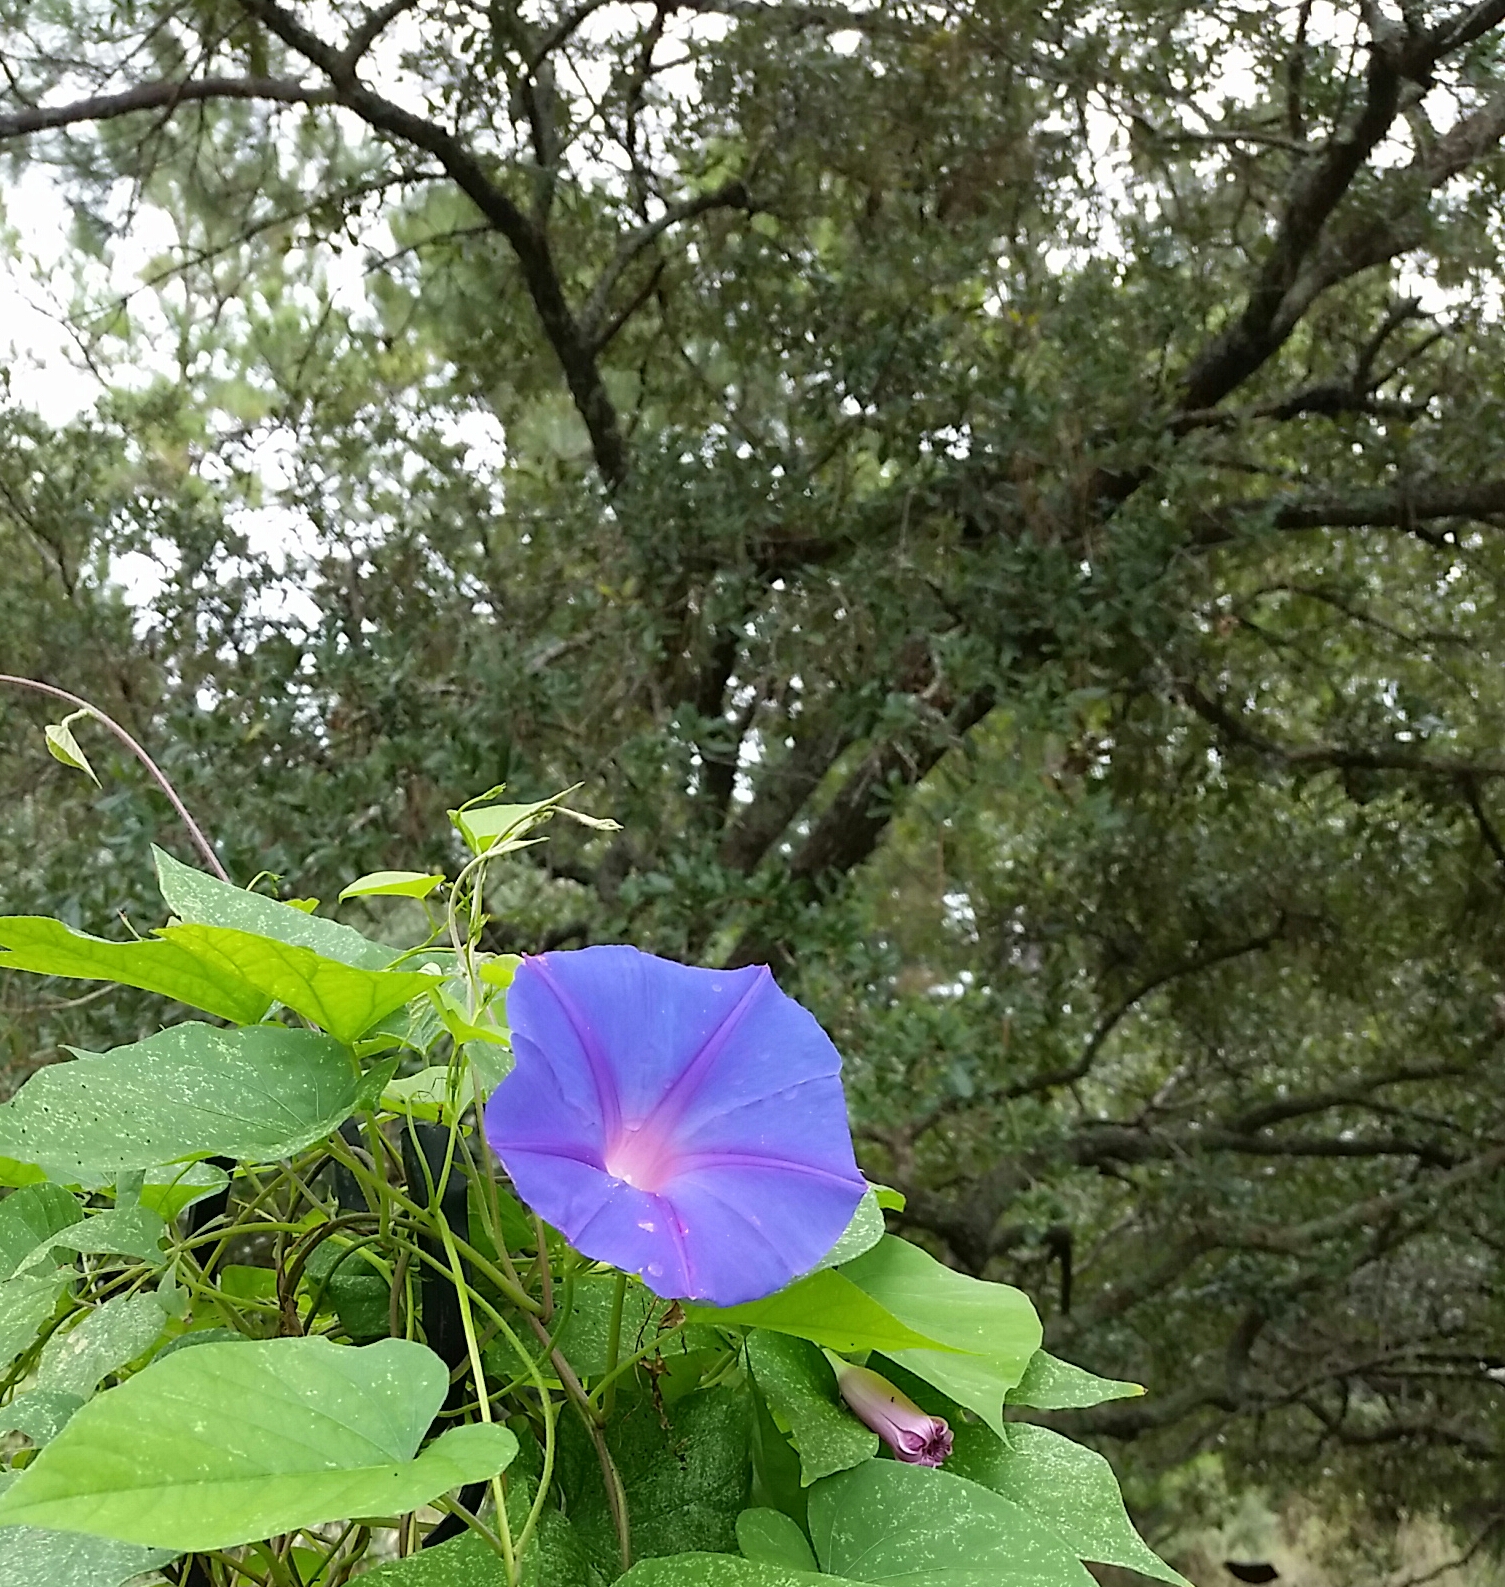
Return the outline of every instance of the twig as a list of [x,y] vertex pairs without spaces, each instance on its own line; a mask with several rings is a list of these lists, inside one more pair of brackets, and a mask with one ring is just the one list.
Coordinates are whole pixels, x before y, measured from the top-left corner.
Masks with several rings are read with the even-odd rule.
[[215,875],[229,885],[230,879],[214,849],[163,772],[150,755],[124,727],[103,711],[86,700],[66,690],[30,678],[0,673],[0,684],[8,684],[56,698],[84,712],[114,733],[150,773],[169,800],[188,831],[189,835]]

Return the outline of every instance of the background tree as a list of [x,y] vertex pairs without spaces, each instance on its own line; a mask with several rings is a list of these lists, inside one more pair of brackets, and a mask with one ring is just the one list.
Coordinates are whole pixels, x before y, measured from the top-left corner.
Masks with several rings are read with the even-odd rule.
[[[335,6],[318,14],[266,0],[96,5],[0,4],[9,158],[49,168],[77,217],[79,340],[111,389],[95,415],[56,435],[12,411],[0,529],[14,547],[4,665],[97,693],[161,747],[240,880],[269,868],[302,895],[382,864],[443,863],[446,806],[505,777],[523,795],[586,778],[584,800],[625,823],[618,840],[560,832],[527,884],[495,898],[497,943],[621,939],[710,963],[766,960],[819,1007],[845,1050],[869,1167],[910,1194],[905,1220],[960,1265],[1056,1294],[1051,1347],[1151,1383],[1151,1398],[1096,1415],[1144,1473],[1210,1447],[1268,1483],[1329,1481],[1375,1508],[1429,1505],[1471,1527],[1498,1525],[1501,1088],[1501,517],[1505,510],[1498,285],[1505,2],[1404,4],[750,3]],[[70,900],[88,924],[144,904],[139,840],[163,815],[123,767],[96,808],[18,749],[4,837],[9,908]],[[96,263],[147,224],[171,241],[123,301]],[[166,572],[137,626],[110,585],[111,559],[136,550]],[[14,1051],[91,1028],[88,1007],[14,1026]]]

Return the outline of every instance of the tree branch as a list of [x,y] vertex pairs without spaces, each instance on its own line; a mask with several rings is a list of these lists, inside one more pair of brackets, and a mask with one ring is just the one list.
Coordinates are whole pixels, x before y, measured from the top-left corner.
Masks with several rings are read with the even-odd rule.
[[[996,696],[990,687],[979,687],[957,701],[943,688],[932,687],[924,704],[926,719],[907,732],[873,748],[849,776],[790,861],[787,873],[796,896],[815,898],[823,887],[847,874],[871,854],[893,816],[893,792],[919,783],[950,748],[991,710]],[[753,926],[744,933],[727,960],[728,967],[785,959],[782,935]]]
[[1309,1094],[1281,1098],[1250,1109],[1229,1121],[1228,1128],[1237,1134],[1246,1135],[1265,1130],[1276,1124],[1341,1107],[1359,1104],[1371,1098],[1374,1092],[1397,1085],[1426,1083],[1463,1077],[1470,1072],[1466,1067],[1455,1065],[1432,1065],[1413,1068],[1404,1068],[1362,1078],[1347,1086]]
[[1456,757],[1437,757],[1402,746],[1379,749],[1362,749],[1326,744],[1285,745],[1274,740],[1188,682],[1180,687],[1181,697],[1192,710],[1232,742],[1290,766],[1373,771],[1391,771],[1442,776],[1467,782],[1487,778],[1505,777],[1505,761],[1492,759],[1466,760]]
[[610,487],[619,488],[626,480],[630,466],[617,412],[605,388],[593,351],[567,302],[546,235],[491,177],[477,156],[452,133],[392,102],[360,81],[345,53],[325,43],[274,0],[240,0],[241,7],[330,78],[336,99],[377,131],[427,151],[511,246],[546,335],[558,359],[577,408],[589,432],[596,463]]
[[[1354,237],[1345,247],[1328,247],[1322,260],[1315,259],[1326,225],[1371,153],[1390,129],[1401,108],[1406,84],[1430,85],[1432,68],[1446,55],[1479,38],[1505,18],[1505,0],[1492,0],[1429,32],[1412,33],[1373,22],[1364,103],[1347,131],[1333,137],[1323,152],[1296,174],[1271,247],[1238,320],[1212,339],[1192,363],[1183,382],[1183,406],[1193,411],[1214,407],[1260,367],[1283,344],[1314,299],[1329,285],[1404,249],[1404,234],[1383,221],[1384,241],[1372,229],[1369,243]],[[1429,190],[1466,166],[1501,137],[1499,107],[1492,101],[1451,131],[1408,175],[1422,174]],[[1387,213],[1382,203],[1369,210]]]
[[1191,548],[1214,549],[1245,537],[1265,526],[1290,533],[1330,528],[1397,528],[1439,545],[1442,536],[1425,532],[1421,525],[1443,519],[1485,520],[1505,512],[1505,479],[1488,479],[1464,485],[1406,484],[1390,489],[1355,490],[1343,496],[1273,496],[1229,503],[1199,515],[1192,521]]
[[386,28],[402,14],[416,5],[419,0],[387,0],[387,3],[371,11],[351,35],[341,55],[344,66],[352,71]]
[[1066,1068],[1041,1073],[1007,1086],[998,1093],[999,1100],[1008,1100],[1068,1086],[1086,1077],[1106,1040],[1123,1020],[1148,996],[1173,981],[1197,973],[1251,952],[1263,951],[1279,940],[1284,923],[1279,923],[1271,930],[1256,937],[1209,952],[1150,977],[1135,988],[1099,1021],[1078,1059]]
[[611,338],[603,333],[610,296],[625,270],[664,233],[685,221],[717,209],[736,208],[751,211],[753,207],[749,193],[742,179],[733,179],[717,188],[668,206],[660,216],[637,228],[622,239],[613,257],[603,269],[579,316],[582,337],[597,351]]
[[1417,68],[1375,40],[1372,45],[1366,76],[1366,100],[1351,129],[1330,141],[1325,152],[1298,175],[1287,198],[1272,247],[1238,319],[1208,345],[1192,364],[1183,383],[1184,407],[1194,410],[1213,407],[1261,366],[1281,344],[1294,324],[1281,310],[1327,220],[1372,150],[1384,136],[1398,112],[1402,79]]
[[321,105],[336,102],[333,90],[312,87],[290,79],[260,78],[206,78],[145,83],[120,93],[90,97],[58,106],[32,108],[0,116],[0,141],[87,122],[99,122],[149,110],[171,110],[184,104],[214,100],[253,100],[292,104]]
[[844,720],[828,719],[808,723],[783,761],[768,769],[758,781],[753,801],[739,821],[728,830],[720,847],[720,863],[745,875],[751,872],[813,794],[823,777],[856,736],[854,726]]

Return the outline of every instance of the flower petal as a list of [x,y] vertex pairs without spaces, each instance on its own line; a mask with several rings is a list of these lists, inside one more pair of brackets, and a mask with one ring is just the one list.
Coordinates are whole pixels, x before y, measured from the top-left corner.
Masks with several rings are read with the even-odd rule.
[[765,967],[726,971],[689,968],[626,947],[601,947],[525,959],[508,993],[516,1065],[485,1107],[486,1135],[523,1198],[585,1254],[637,1273],[656,1293],[729,1305],[767,1295],[810,1269],[841,1235],[866,1188],[855,1163],[839,1076],[840,1056],[813,1017],[779,990]]
[[589,1072],[569,1062],[569,1053],[546,1049],[514,1030],[512,1040],[515,1066],[505,1085],[494,1092],[486,1107],[486,1131],[494,1146],[503,1138],[511,1150],[534,1148],[548,1152],[568,1142],[572,1156],[584,1156],[601,1166],[606,1146],[600,1108]]
[[508,993],[508,1018],[514,1031],[522,1031],[547,1052],[566,1051],[611,1094],[602,1098],[602,1111],[608,1134],[622,1123],[639,1124],[652,1113],[748,991],[767,972],[757,968],[722,972],[692,968],[621,946],[603,946],[526,958]]
[[505,1163],[519,1194],[528,1205],[565,1234],[580,1253],[639,1275],[653,1292],[669,1296],[688,1295],[692,1281],[686,1267],[684,1241],[673,1209],[660,1197],[637,1189],[587,1164],[555,1155],[516,1151],[509,1153]]
[[685,1296],[720,1306],[737,1305],[769,1295],[810,1270],[840,1237],[857,1205],[847,1181],[821,1172],[812,1174],[787,1163],[750,1161],[711,1163],[678,1176],[663,1193],[686,1229],[693,1288]]

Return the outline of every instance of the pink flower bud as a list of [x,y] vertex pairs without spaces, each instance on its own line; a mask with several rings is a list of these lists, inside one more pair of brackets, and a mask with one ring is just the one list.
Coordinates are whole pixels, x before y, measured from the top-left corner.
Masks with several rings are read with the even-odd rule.
[[934,1467],[940,1466],[952,1451],[953,1435],[946,1421],[925,1413],[890,1382],[870,1369],[841,1362],[837,1367],[839,1391],[853,1413],[888,1444],[899,1461]]

